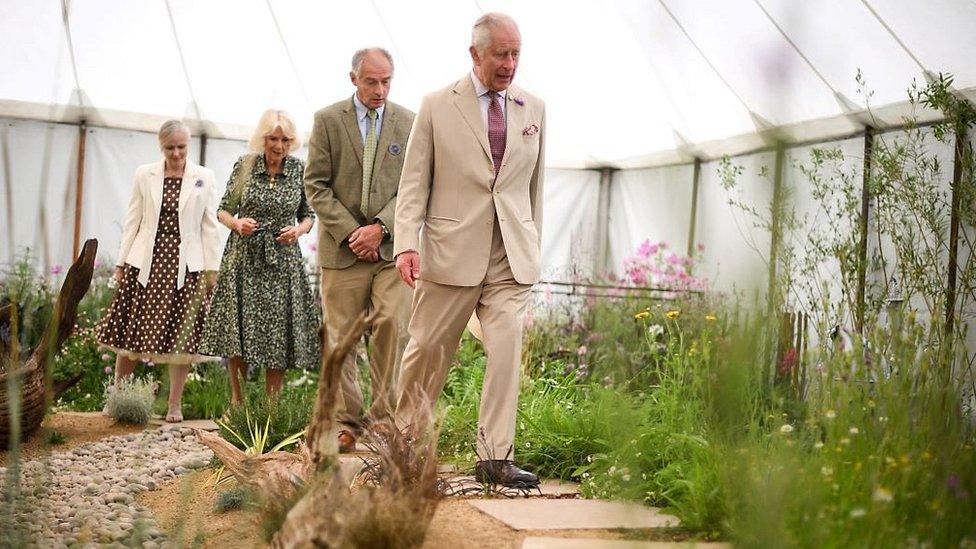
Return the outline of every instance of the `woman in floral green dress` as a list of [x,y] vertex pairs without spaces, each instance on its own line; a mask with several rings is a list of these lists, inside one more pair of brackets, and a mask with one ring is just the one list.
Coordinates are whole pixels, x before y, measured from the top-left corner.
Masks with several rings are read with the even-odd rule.
[[266,394],[276,395],[282,385],[285,370],[289,368],[313,368],[319,365],[319,312],[311,291],[297,240],[312,228],[313,214],[306,201],[303,183],[304,163],[287,152],[299,146],[294,121],[283,111],[269,110],[263,115],[250,145],[254,153],[244,155],[236,163],[217,215],[220,222],[232,230],[225,249],[200,348],[207,355],[228,357],[233,405],[242,401],[241,381],[249,364],[266,370]]

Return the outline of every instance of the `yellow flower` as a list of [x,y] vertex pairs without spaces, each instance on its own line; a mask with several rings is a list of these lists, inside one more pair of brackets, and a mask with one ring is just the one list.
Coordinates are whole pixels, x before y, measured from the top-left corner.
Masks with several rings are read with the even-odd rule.
[[680,311],[678,310],[671,310],[666,313],[666,317],[669,319],[673,319],[678,317],[680,315]]
[[715,315],[709,314],[704,316],[705,320],[709,321],[713,321],[717,320],[717,317]]
[[650,316],[650,313],[647,311],[640,311],[634,315],[635,320],[639,320],[644,319]]

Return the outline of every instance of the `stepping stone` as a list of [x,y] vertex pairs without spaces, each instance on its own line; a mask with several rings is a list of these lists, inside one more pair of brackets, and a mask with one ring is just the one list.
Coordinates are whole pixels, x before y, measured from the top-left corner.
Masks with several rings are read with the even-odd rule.
[[[543,496],[556,497],[568,497],[572,496],[579,497],[579,485],[578,483],[557,479],[543,479],[540,484],[540,489]],[[530,493],[530,496],[534,494]]]
[[185,420],[179,423],[170,423],[166,422],[161,418],[152,418],[149,422],[150,425],[155,426],[163,430],[174,429],[178,429],[183,427],[194,428],[207,431],[219,431],[219,426],[213,421],[208,419],[190,420]]
[[590,538],[527,537],[523,540],[522,549],[694,549],[729,549],[732,545],[725,543],[703,542],[672,542],[650,541],[616,540],[605,540]]
[[516,530],[610,529],[620,528],[637,529],[679,527],[680,521],[675,517],[663,514],[658,509],[631,503],[577,499],[537,499],[477,500],[468,501],[469,504]]

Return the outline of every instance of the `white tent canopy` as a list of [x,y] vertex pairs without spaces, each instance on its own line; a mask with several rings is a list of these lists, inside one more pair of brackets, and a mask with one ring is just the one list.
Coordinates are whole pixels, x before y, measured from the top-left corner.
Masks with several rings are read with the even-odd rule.
[[[524,54],[516,81],[548,102],[548,161],[551,167],[648,167],[698,156],[713,157],[763,144],[755,132],[783,126],[785,138],[800,141],[841,136],[860,129],[865,101],[854,78],[859,68],[864,74],[875,106],[895,123],[901,110],[881,107],[903,104],[908,83],[939,72],[954,73],[958,90],[976,86],[976,66],[970,53],[976,50],[976,5],[970,0],[814,0],[687,0],[527,1],[327,2],[266,0],[144,0],[129,2],[90,0],[23,2],[4,0],[0,6],[0,115],[60,121],[87,118],[90,124],[152,131],[164,117],[198,119],[215,136],[242,139],[261,111],[272,106],[290,110],[308,131],[314,110],[352,93],[347,75],[351,53],[364,45],[384,45],[394,54],[397,70],[391,98],[415,110],[423,94],[447,84],[467,71],[471,22],[483,11],[503,11],[515,16],[522,29]],[[62,108],[83,103],[84,112]]]
[[[812,144],[832,140],[849,155],[852,169],[859,170],[865,125],[881,128],[900,124],[908,111],[906,89],[943,73],[952,73],[956,92],[976,97],[976,3],[972,0],[571,0],[559,1],[472,0],[317,2],[309,0],[42,0],[30,2],[0,0],[0,262],[8,262],[28,246],[44,267],[70,262],[75,222],[82,238],[97,237],[112,261],[134,168],[159,156],[153,132],[165,118],[183,118],[194,128],[194,154],[200,153],[206,135],[206,162],[223,182],[262,110],[273,107],[291,111],[303,132],[310,129],[313,111],[353,94],[348,76],[351,53],[364,46],[386,46],[397,65],[390,99],[416,110],[423,95],[456,80],[469,70],[470,25],[482,12],[499,11],[512,15],[521,27],[524,48],[516,82],[547,102],[547,186],[543,254],[546,280],[561,281],[580,273],[620,269],[622,260],[646,239],[669,242],[679,252],[703,245],[701,273],[719,288],[761,288],[768,234],[758,234],[729,202],[717,174],[718,158],[735,153],[746,167],[740,199],[765,208],[773,194],[771,179],[756,176],[775,162],[770,143],[791,144],[783,184],[800,187],[804,182],[793,162]],[[81,121],[87,150],[78,163]],[[920,112],[922,120],[936,119],[938,113]],[[860,70],[866,83],[863,90],[855,78]]]

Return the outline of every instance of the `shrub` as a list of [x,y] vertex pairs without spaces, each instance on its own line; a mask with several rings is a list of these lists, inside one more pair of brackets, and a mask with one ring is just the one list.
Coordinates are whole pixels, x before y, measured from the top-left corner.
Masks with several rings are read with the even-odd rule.
[[239,485],[219,493],[213,509],[217,513],[224,513],[233,510],[242,509],[250,500],[251,496],[247,488]]
[[227,411],[225,425],[221,426],[220,433],[222,437],[243,450],[247,449],[248,445],[240,440],[234,433],[240,433],[246,440],[246,434],[253,432],[255,424],[263,429],[267,424],[267,431],[263,445],[268,448],[275,446],[289,437],[305,429],[310,422],[314,395],[308,390],[290,390],[284,387],[277,398],[267,398],[264,393],[264,388],[258,383],[247,383],[245,387],[245,401],[243,405],[230,407]]
[[118,422],[137,424],[147,424],[150,418],[155,397],[154,391],[155,383],[150,379],[125,378],[121,380],[110,390],[106,390],[107,413]]

